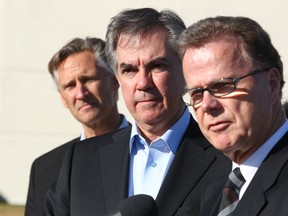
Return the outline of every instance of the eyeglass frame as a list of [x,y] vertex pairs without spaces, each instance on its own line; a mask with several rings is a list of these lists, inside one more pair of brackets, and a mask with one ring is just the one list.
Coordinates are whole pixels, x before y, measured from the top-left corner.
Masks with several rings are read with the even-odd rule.
[[[235,91],[237,88],[236,89],[236,84],[243,79],[247,77],[255,75],[260,73],[267,72],[272,68],[264,68],[262,69],[258,69],[254,70],[243,76],[235,78],[222,78],[209,84],[206,88],[193,88],[187,89],[183,92],[182,97],[183,98],[188,92],[188,94],[190,98],[190,103],[185,102],[186,106],[194,106],[202,102],[203,100],[203,95],[205,91],[208,91],[213,97],[220,98],[220,97],[228,95]],[[226,80],[228,80],[232,83],[227,83],[225,84],[230,84],[234,86],[232,91],[225,93],[222,94],[217,96],[213,94],[217,94],[218,93],[212,90],[211,89],[213,85],[220,83]],[[202,99],[198,102],[193,104],[191,103],[192,99],[192,95],[191,97],[189,93],[189,92],[194,91],[197,93],[195,94],[201,93],[202,97]],[[195,95],[194,93],[193,95]]]

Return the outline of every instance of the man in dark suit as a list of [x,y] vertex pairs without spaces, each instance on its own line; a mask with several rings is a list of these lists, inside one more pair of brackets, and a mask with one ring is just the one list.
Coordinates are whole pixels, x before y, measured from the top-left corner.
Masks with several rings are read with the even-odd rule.
[[183,21],[174,13],[168,10],[159,12],[150,8],[143,8],[123,11],[111,19],[106,36],[107,43],[106,52],[110,65],[115,72],[120,85],[127,108],[135,120],[132,126],[107,135],[100,136],[75,144],[68,151],[58,178],[48,192],[45,207],[46,215],[61,215],[102,216],[117,209],[118,203],[126,197],[141,194],[147,194],[156,199],[160,216],[185,215],[199,215],[200,209],[200,199],[204,190],[214,180],[231,169],[231,162],[206,141],[200,131],[197,124],[190,114],[181,97],[185,84],[182,72],[181,62],[176,49],[178,37],[185,28]]
[[59,91],[63,104],[82,125],[83,129],[81,136],[66,143],[41,156],[34,161],[31,170],[29,188],[25,211],[26,216],[42,215],[44,211],[44,199],[47,191],[53,181],[59,173],[63,160],[64,155],[69,147],[74,143],[87,138],[104,134],[123,127],[128,126],[128,123],[123,115],[120,115],[117,108],[118,92],[119,85],[110,67],[108,66],[105,53],[105,42],[97,38],[87,38],[85,39],[75,38],[59,50],[52,58],[49,63],[49,71],[53,78]]
[[204,135],[215,147],[223,152],[233,163],[233,172],[224,178],[216,180],[207,190],[203,199],[201,215],[206,216],[218,215],[249,216],[269,216],[273,215],[282,216],[287,215],[288,209],[288,197],[286,193],[288,186],[288,123],[281,102],[282,90],[284,83],[282,62],[278,53],[272,44],[269,36],[258,23],[251,19],[243,17],[227,17],[208,18],[195,23],[182,33],[180,40],[180,53],[183,58],[183,69],[187,87],[186,93],[190,96],[189,103],[193,106],[200,128]]

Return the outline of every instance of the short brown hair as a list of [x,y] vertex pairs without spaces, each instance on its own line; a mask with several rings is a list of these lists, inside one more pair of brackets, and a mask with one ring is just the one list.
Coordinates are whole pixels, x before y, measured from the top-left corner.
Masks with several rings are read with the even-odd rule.
[[88,37],[84,39],[78,38],[73,39],[64,46],[55,54],[54,55],[49,62],[48,67],[49,72],[51,75],[57,86],[58,88],[58,82],[57,71],[62,62],[70,56],[74,54],[80,53],[86,51],[90,51],[95,54],[95,61],[101,66],[108,72],[113,74],[112,70],[109,66],[107,62],[107,58],[105,54],[105,50],[106,42],[98,38],[90,38]]

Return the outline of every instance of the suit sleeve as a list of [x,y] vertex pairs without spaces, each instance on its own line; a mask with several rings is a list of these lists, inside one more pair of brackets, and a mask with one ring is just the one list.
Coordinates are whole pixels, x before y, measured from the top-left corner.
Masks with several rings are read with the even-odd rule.
[[56,216],[60,215],[62,216],[66,216],[70,215],[70,187],[71,183],[70,179],[71,175],[71,169],[74,149],[75,143],[68,149],[68,150],[65,155],[62,167],[61,168],[59,175],[52,184],[48,190],[46,194],[46,197],[44,207],[45,208],[44,215],[47,216]]
[[27,198],[25,207],[25,211],[24,216],[36,216],[35,205],[34,185],[34,175],[35,161],[34,161],[31,167],[30,175],[29,186]]

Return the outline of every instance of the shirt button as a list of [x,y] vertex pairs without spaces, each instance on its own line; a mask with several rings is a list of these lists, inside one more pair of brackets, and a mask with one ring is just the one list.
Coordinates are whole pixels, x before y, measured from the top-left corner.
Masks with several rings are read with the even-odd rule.
[[150,166],[155,167],[157,166],[157,162],[156,164],[153,160],[150,164]]

